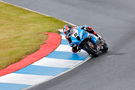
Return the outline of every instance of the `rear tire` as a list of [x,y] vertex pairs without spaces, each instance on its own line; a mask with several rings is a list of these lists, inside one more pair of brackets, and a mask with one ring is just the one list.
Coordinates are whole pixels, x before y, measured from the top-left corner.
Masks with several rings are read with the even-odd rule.
[[105,43],[104,43],[102,52],[105,53],[107,53],[108,49],[108,45]]

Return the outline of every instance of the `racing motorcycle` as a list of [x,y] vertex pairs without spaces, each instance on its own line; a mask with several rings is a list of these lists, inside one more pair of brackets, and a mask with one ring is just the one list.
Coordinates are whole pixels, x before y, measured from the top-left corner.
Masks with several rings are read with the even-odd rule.
[[91,34],[86,31],[81,29],[80,27],[77,27],[73,29],[72,32],[71,37],[70,35],[72,43],[73,44],[71,44],[73,48],[76,47],[80,50],[82,49],[88,53],[88,54],[93,56],[96,57],[101,53],[104,53],[108,51],[108,47],[104,39],[100,38],[100,40],[98,37],[93,34]]

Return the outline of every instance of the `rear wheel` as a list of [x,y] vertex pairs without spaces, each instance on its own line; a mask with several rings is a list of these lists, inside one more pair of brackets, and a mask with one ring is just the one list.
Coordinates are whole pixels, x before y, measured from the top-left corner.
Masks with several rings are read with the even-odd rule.
[[105,43],[104,43],[102,52],[105,53],[108,51],[108,45]]

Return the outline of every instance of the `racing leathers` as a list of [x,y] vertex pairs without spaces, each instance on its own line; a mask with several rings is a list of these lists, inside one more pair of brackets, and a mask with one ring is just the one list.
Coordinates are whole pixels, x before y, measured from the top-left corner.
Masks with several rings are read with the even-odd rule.
[[[101,36],[96,33],[93,29],[94,28],[92,28],[88,26],[84,25],[82,26],[75,26],[71,28],[74,28],[78,27],[81,28],[83,30],[87,31],[89,33],[93,34],[99,38],[100,40]],[[72,30],[74,29],[71,29],[69,35],[68,33],[65,37],[68,41],[71,47],[72,47],[72,52],[74,53],[76,53],[81,49],[77,47],[79,46],[76,46],[72,45],[72,41],[70,37],[71,33],[72,35]]]

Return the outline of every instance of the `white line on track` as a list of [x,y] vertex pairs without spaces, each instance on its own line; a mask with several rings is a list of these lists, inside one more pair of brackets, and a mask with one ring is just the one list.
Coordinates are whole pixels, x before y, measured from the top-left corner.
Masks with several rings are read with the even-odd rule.
[[[72,50],[72,48],[68,45],[64,45],[60,44],[59,47],[54,51],[58,51],[69,52],[73,53]],[[81,50],[81,54],[83,51],[83,53],[87,53],[83,50]]]
[[[71,71],[77,67],[81,65],[90,59],[91,59],[91,56],[88,56],[85,60],[75,65],[70,69],[69,69],[66,71],[62,73],[57,75],[50,79],[51,80],[65,74],[69,72],[70,71]],[[37,84],[35,86],[37,86],[44,83],[50,81],[48,80],[45,81]],[[23,89],[26,90],[32,88],[33,86],[30,86],[30,87]]]
[[65,52],[71,52],[72,54],[72,48],[68,45],[61,45],[63,44],[59,45],[59,47],[54,51],[65,51],[63,52],[67,51]]
[[62,37],[62,39],[66,39],[65,36],[66,35],[61,35]]
[[32,64],[32,65],[45,66],[54,67],[67,68],[71,68],[75,65],[79,64],[79,63],[83,61],[79,61],[67,60],[62,59],[60,60],[61,59],[47,58],[46,57],[42,59]]
[[33,85],[40,83],[44,81],[47,81],[51,79],[52,78],[54,77],[52,76],[47,76],[43,75],[45,76],[38,75],[24,74],[20,74],[13,73],[0,77],[0,83],[9,83],[20,84]]

